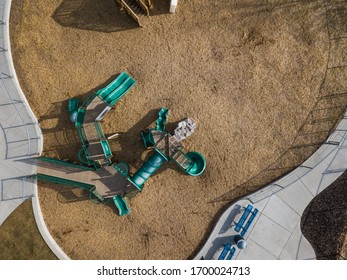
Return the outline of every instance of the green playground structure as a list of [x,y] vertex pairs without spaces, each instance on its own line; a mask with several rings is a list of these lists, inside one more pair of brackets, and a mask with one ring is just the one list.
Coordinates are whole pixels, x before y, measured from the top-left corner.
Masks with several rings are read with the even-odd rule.
[[68,109],[69,113],[69,115],[71,122],[75,123],[77,121],[78,109],[78,103],[79,103],[78,99],[74,98],[71,98],[69,101]]
[[113,156],[112,151],[102,129],[101,122],[114,105],[135,85],[135,80],[123,71],[119,76],[105,87],[92,94],[79,106],[79,100],[75,98],[69,99],[68,109],[70,120],[75,124],[82,146],[78,153],[78,157],[82,165],[50,158],[40,157],[36,159],[38,179],[75,188],[82,188],[89,192],[90,200],[95,203],[107,203],[111,198],[120,216],[130,214],[130,209],[124,197],[132,197],[142,190],[145,182],[161,167],[164,162],[170,161],[175,163],[187,174],[194,176],[202,174],[206,166],[206,159],[199,152],[184,152],[181,142],[193,133],[196,126],[195,122],[189,118],[180,122],[174,132],[170,133],[166,130],[166,124],[169,111],[167,108],[161,108],[158,113],[155,128],[151,128],[146,132],[140,132],[145,148],[154,147],[154,152],[132,176],[129,175],[130,167],[124,162],[116,163],[112,161]]
[[161,108],[161,109],[158,114],[158,117],[156,121],[156,125],[155,130],[161,131],[165,131],[165,127],[167,120],[169,110],[166,108]]
[[124,72],[122,72],[118,77],[107,86],[104,88],[97,91],[96,95],[106,102],[111,106],[112,106],[122,97],[135,85],[135,81],[128,74]]
[[112,165],[111,157],[113,156],[108,142],[101,127],[100,123],[113,106],[135,85],[135,80],[123,71],[120,75],[104,88],[98,90],[95,94],[91,94],[83,104],[78,108],[78,100],[74,98],[69,100],[69,108],[70,120],[75,123],[82,144],[82,148],[78,154],[80,161],[85,164],[99,168],[104,165]]
[[125,200],[122,196],[118,195],[116,196],[114,196],[113,199],[114,203],[118,210],[120,216],[126,215],[130,213],[130,210]]
[[190,152],[186,154],[186,156],[192,163],[192,165],[186,171],[189,175],[196,176],[198,176],[202,174],[205,169],[206,165],[206,161],[205,159],[200,153],[196,152]]
[[149,177],[153,175],[157,170],[166,160],[166,158],[162,156],[162,154],[156,151],[155,151],[153,155],[146,161],[134,175],[128,179],[131,183],[132,183],[140,190],[142,190],[143,186],[143,185],[149,178]]
[[190,152],[186,154],[183,150],[183,147],[180,142],[193,133],[196,124],[189,119],[186,119],[190,121],[184,121],[180,122],[181,126],[175,130],[174,134],[168,133],[165,129],[169,110],[166,108],[161,108],[159,111],[155,129],[151,128],[147,133],[141,132],[141,135],[145,148],[154,146],[155,150],[154,154],[148,159],[132,177],[129,177],[129,181],[136,186],[138,190],[142,190],[144,184],[157,170],[165,161],[172,161],[175,163],[189,175],[196,176],[202,174],[206,167],[206,160],[199,152]]

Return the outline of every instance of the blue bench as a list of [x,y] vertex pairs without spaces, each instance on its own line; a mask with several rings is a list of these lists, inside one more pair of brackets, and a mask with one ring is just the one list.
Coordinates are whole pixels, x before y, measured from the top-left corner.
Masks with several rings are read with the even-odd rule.
[[[235,226],[235,231],[240,233],[241,236],[244,236],[248,230],[254,220],[256,216],[259,211],[250,204],[245,208],[245,209],[241,217]],[[226,243],[221,253],[218,258],[218,260],[231,260],[235,254],[236,250],[236,247],[231,245],[230,243]]]
[[234,246],[230,249],[229,254],[227,257],[227,260],[231,260],[234,255],[236,251],[236,249]]
[[258,212],[258,209],[254,209],[253,213],[252,211],[251,214],[251,215],[242,231],[241,230],[241,235],[244,236],[248,230],[253,221],[256,216]]
[[253,206],[249,204],[245,209],[245,210],[240,219],[236,224],[235,229],[236,232],[240,232],[241,231],[241,236],[244,236],[248,230],[250,226],[254,220],[258,212],[258,209],[254,208],[254,209],[252,212]]
[[223,250],[218,258],[218,260],[224,260],[227,254],[230,249],[231,245],[232,244],[229,243],[225,244]]

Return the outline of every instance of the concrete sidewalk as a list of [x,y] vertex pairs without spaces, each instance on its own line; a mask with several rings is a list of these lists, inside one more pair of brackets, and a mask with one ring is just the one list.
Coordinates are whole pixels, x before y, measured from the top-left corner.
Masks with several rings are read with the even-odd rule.
[[10,1],[5,1],[1,0],[0,3],[0,93],[0,224],[5,220],[12,211],[26,199],[31,198],[34,194],[36,182],[27,177],[35,173],[35,167],[23,164],[19,160],[40,154],[42,147],[42,135],[36,119],[29,106],[19,86],[13,67],[9,43],[8,25]]
[[31,198],[33,202],[33,210],[36,222],[40,232],[47,244],[58,258],[63,259],[69,259],[66,255],[59,247],[49,233],[43,219],[38,199],[36,180],[30,176],[36,173],[36,166],[25,164],[23,160],[37,156],[42,152],[43,138],[38,122],[31,109],[20,87],[13,64],[10,46],[9,29],[8,25],[10,16],[11,0],[0,0],[0,224],[24,201]]
[[[220,218],[205,245],[194,259],[217,259],[224,244],[231,243],[236,249],[232,259],[315,259],[316,256],[312,247],[301,232],[300,223],[303,212],[312,199],[338,178],[347,168],[347,113],[335,131],[321,148],[305,162],[291,173],[269,185],[261,190],[239,201],[228,208]],[[247,247],[243,251],[237,248],[233,240],[234,236],[240,233],[234,230],[247,205],[251,205],[260,211],[259,212],[244,237],[247,242]]]

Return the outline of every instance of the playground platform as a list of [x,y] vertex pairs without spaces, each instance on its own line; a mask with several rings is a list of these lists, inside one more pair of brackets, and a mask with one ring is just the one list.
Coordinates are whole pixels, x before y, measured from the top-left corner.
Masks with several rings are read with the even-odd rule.
[[94,187],[97,194],[105,198],[110,198],[117,195],[125,193],[127,182],[127,178],[124,176],[112,166],[104,166],[103,168],[96,170],[91,169],[89,170],[85,167],[68,163],[64,164],[63,162],[46,158],[32,159],[25,160],[26,164],[37,166],[37,173],[40,179],[49,181],[49,177],[53,177],[60,181],[56,183],[69,185],[73,185],[77,187],[81,187],[90,190]]
[[90,95],[79,108],[78,104],[78,100],[75,98],[70,99],[68,109],[69,109],[70,119],[76,126],[82,144],[82,148],[79,152],[79,158],[81,162],[88,165],[92,165],[96,168],[107,165],[111,165],[113,155],[107,139],[104,134],[101,126],[101,122],[103,119],[112,108],[135,84],[135,80],[126,73],[122,72],[110,83],[105,87]]

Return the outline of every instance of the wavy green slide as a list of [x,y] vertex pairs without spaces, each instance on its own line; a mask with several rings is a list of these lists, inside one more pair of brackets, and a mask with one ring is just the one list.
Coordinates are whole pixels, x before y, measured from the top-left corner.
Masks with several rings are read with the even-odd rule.
[[161,108],[161,109],[158,114],[158,119],[156,121],[156,126],[155,130],[164,131],[165,131],[165,127],[167,120],[167,118],[169,110],[166,108]]
[[96,94],[102,99],[107,102],[111,107],[135,85],[136,81],[127,74],[128,73],[122,72],[119,76],[108,85],[104,88],[99,90]]

